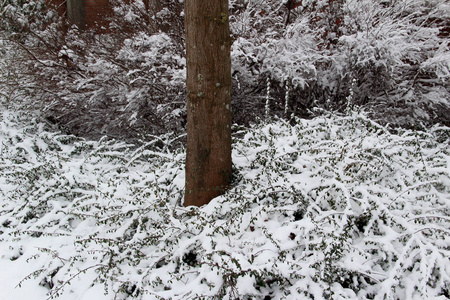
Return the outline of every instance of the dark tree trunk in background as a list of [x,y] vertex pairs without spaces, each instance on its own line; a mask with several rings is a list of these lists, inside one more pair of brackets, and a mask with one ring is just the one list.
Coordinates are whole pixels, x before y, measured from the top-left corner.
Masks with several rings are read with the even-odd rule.
[[231,43],[228,14],[228,0],[185,0],[185,19],[186,41],[187,69],[187,140],[185,206],[193,205],[200,206],[209,202],[213,198],[224,193],[230,182],[232,166],[231,155],[231,68],[230,49]]
[[67,15],[69,22],[78,26],[80,29],[84,29],[85,25],[85,1],[83,0],[67,0]]

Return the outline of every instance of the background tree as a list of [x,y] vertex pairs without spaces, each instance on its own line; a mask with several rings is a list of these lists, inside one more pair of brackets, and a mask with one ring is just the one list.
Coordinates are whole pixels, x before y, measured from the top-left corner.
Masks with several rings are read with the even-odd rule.
[[82,30],[85,26],[85,1],[83,0],[69,0],[65,3],[67,3],[67,15],[70,22],[77,25]]
[[228,13],[228,0],[216,0],[212,1],[196,0],[188,0],[185,5],[186,46],[187,70],[187,132],[186,181],[185,206],[194,205],[200,206],[207,203],[213,198],[221,194],[228,185],[230,180],[232,167],[231,154],[231,66],[230,50],[231,44]]

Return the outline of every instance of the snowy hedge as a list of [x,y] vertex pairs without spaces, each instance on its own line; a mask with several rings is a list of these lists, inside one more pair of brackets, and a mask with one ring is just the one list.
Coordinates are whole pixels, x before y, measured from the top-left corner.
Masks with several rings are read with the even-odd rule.
[[[266,97],[271,98],[269,109],[278,116],[311,116],[310,109],[318,106],[331,110],[344,111],[350,88],[354,94],[354,104],[365,107],[377,120],[410,128],[427,124],[450,124],[450,70],[449,33],[450,5],[440,0],[377,1],[367,0],[304,0],[300,6],[287,8],[294,1],[278,0],[231,0],[230,5],[230,25],[232,33],[233,103],[235,121],[240,124],[246,124],[264,116]],[[0,38],[9,42],[9,48],[0,59],[14,64],[0,70],[9,70],[7,80],[0,82],[10,89],[18,89],[31,96],[27,103],[44,111],[49,120],[68,132],[87,137],[99,138],[104,135],[136,139],[148,133],[155,134],[184,130],[185,117],[183,3],[178,0],[161,0],[161,12],[149,16],[143,1],[114,1],[115,15],[112,19],[109,34],[87,30],[82,32],[61,20],[56,13],[42,5],[42,0],[29,1],[7,0],[0,5]]]
[[168,134],[138,147],[107,139],[91,142],[71,136],[51,132],[28,116],[4,111],[0,123],[0,248],[1,258],[31,273],[21,284],[27,284],[27,288],[47,288],[49,298],[73,299],[88,290],[97,299],[277,299],[447,299],[450,295],[450,173],[450,128],[436,126],[427,131],[401,130],[394,134],[360,114],[320,117],[290,125],[282,120],[236,131],[233,144],[235,171],[233,186],[225,195],[200,208],[182,208],[184,176],[184,152],[173,147],[180,139]]

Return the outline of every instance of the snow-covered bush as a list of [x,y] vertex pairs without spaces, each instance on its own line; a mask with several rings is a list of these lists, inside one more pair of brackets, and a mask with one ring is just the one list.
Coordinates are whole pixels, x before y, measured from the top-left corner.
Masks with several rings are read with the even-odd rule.
[[[283,114],[283,94],[289,88],[290,111],[298,115],[315,106],[319,106],[334,110],[345,110],[348,93],[355,79],[357,84],[353,87],[355,105],[363,106],[372,111],[372,116],[382,121],[408,127],[423,123],[449,123],[449,54],[448,36],[450,7],[441,1],[364,1],[348,0],[304,1],[296,8],[289,10],[288,5],[292,8],[292,1],[268,1],[249,0],[245,1],[232,1],[237,12],[231,19],[236,40],[233,45],[234,76],[239,84],[236,90],[239,98],[250,99],[255,102],[263,103],[263,88],[267,77],[273,82],[276,107],[272,111]],[[248,97],[248,93],[257,92],[259,87],[259,97]]]
[[[142,15],[130,14],[125,18],[123,14],[125,9],[135,9],[140,7],[137,2],[117,7],[116,11],[118,16],[112,24],[109,33],[99,33],[94,30],[79,31],[60,18],[52,8],[44,5],[42,1],[37,0],[24,4],[13,1],[2,8],[2,15],[8,16],[2,20],[2,37],[10,43],[10,50],[19,53],[19,59],[13,61],[19,70],[14,74],[23,82],[31,82],[26,87],[34,97],[29,103],[42,110],[50,122],[59,124],[63,130],[79,135],[98,138],[105,135],[135,138],[145,135],[178,130],[183,130],[184,84],[184,70],[185,66],[183,48],[180,44],[180,26],[166,32],[156,31]],[[178,19],[168,14],[163,16],[175,20],[181,19],[181,9],[170,14],[178,14]],[[27,7],[32,5],[41,13],[31,15]],[[142,23],[140,28],[132,28],[136,23]]]
[[[52,74],[52,79],[57,79],[60,86],[58,96],[46,109],[49,115],[59,117],[58,123],[70,128],[79,127],[78,134],[98,136],[106,135],[129,137],[136,137],[148,134],[156,134],[172,131],[183,130],[183,117],[176,111],[181,111],[184,106],[184,70],[185,64],[183,55],[178,46],[167,34],[161,33],[149,35],[145,33],[136,33],[129,37],[118,40],[107,35],[93,35],[89,37],[94,40],[85,39],[80,46],[79,35],[76,35],[60,53],[64,57],[68,56],[71,64],[69,73],[77,73],[70,83],[63,79],[67,74]],[[84,37],[90,33],[83,33]]]
[[384,121],[408,126],[413,126],[415,122],[420,121],[427,122],[441,118],[441,122],[448,122],[447,118],[435,115],[441,110],[448,111],[450,101],[448,80],[450,75],[449,52],[447,37],[440,36],[440,29],[438,20],[450,14],[450,7],[439,1],[400,1],[389,3],[370,1],[348,1],[345,7],[346,15],[344,22],[346,33],[340,39],[339,50],[346,54],[344,58],[347,62],[344,70],[350,78],[357,79],[357,103],[364,104],[372,109],[375,116],[379,118],[384,114]]
[[[231,0],[230,5],[230,24],[232,33],[233,95],[234,121],[240,125],[265,116],[268,93],[270,113],[280,116],[312,116],[312,108],[319,106],[331,110],[346,110],[349,91],[353,91],[353,105],[363,106],[376,118],[387,123],[411,127],[420,124],[449,123],[449,56],[448,33],[449,5],[441,1],[410,0],[406,1],[333,0],[319,1],[267,0]],[[79,32],[60,19],[57,13],[43,6],[40,0],[26,2],[12,0],[2,2],[1,35],[16,47],[9,50],[17,52],[14,68],[18,67],[15,77],[26,83],[26,90],[34,97],[30,102],[45,111],[51,122],[58,123],[69,132],[97,138],[103,135],[134,137],[147,133],[158,133],[184,129],[185,117],[183,3],[177,0],[152,1],[112,1],[115,14],[111,20],[110,31],[103,30],[101,34],[89,31]],[[271,90],[267,93],[267,81]]]
[[170,135],[162,136],[137,148],[127,144],[106,139],[90,142],[71,136],[47,132],[43,126],[28,119],[25,127],[16,113],[4,112],[1,119],[0,196],[0,249],[1,257],[30,270],[28,280],[47,289],[50,297],[61,295],[64,300],[74,293],[91,290],[90,298],[102,299],[103,285],[108,299],[269,299],[444,299],[449,297],[450,281],[449,246],[450,238],[450,175],[449,128],[436,126],[427,131],[401,130],[396,134],[358,114],[341,117],[330,115],[309,120],[300,120],[293,126],[280,120],[237,131],[234,137],[233,156],[235,171],[233,187],[225,194],[202,208],[182,208],[184,176],[184,152],[171,146],[180,140]]

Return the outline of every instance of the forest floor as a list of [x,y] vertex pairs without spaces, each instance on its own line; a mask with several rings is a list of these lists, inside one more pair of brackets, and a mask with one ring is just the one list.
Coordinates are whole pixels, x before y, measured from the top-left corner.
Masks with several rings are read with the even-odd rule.
[[220,299],[449,299],[450,292],[450,128],[438,125],[423,131],[397,130],[395,134],[359,113],[344,115],[329,114],[309,120],[298,119],[295,125],[276,119],[242,130],[236,129],[233,139],[234,182],[229,191],[201,208],[182,207],[184,180],[184,148],[173,146],[180,138],[169,133],[137,146],[106,138],[93,142],[51,131],[34,114],[3,109],[0,118],[0,299],[10,300],[59,298],[65,300],[112,299],[196,299],[216,297]]

